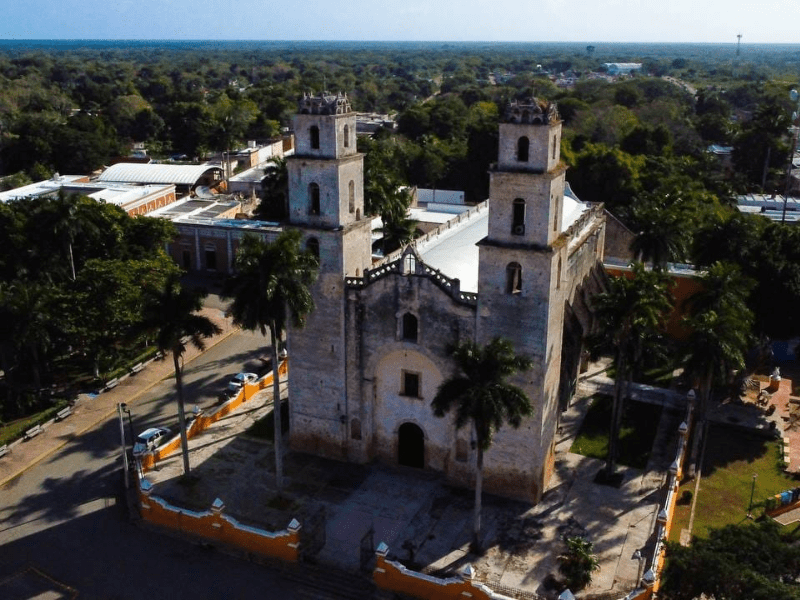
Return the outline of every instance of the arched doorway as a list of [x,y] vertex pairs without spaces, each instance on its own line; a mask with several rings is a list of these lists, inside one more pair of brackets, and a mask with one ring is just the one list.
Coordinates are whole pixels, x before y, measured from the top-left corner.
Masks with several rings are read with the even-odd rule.
[[424,434],[420,427],[413,423],[405,423],[399,427],[398,436],[398,464],[416,468],[424,468]]

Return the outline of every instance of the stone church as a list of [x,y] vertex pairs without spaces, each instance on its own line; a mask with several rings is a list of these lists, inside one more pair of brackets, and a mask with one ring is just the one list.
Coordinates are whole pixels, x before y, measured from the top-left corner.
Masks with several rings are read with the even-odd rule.
[[470,428],[456,430],[452,417],[435,418],[429,405],[441,383],[456,372],[448,348],[469,339],[483,345],[499,335],[511,341],[516,351],[533,359],[533,369],[514,378],[531,399],[535,412],[517,429],[502,427],[484,458],[484,490],[537,503],[553,470],[555,438],[560,415],[570,397],[578,373],[583,336],[590,328],[589,298],[601,285],[605,222],[602,206],[578,201],[565,182],[565,165],[560,161],[561,123],[555,105],[536,100],[508,105],[499,127],[499,161],[490,170],[490,201],[460,217],[440,235],[411,244],[398,255],[372,263],[370,218],[364,214],[363,156],[356,151],[356,117],[345,95],[304,96],[295,115],[296,154],[288,159],[290,226],[302,230],[307,248],[320,258],[319,277],[312,289],[316,307],[303,328],[290,330],[290,445],[295,450],[358,463],[375,460],[442,472],[452,484],[473,486],[475,457]]

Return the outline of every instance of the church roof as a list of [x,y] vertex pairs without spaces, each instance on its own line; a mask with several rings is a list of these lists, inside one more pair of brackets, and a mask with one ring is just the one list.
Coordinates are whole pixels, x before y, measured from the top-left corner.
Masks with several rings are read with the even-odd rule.
[[[459,278],[462,292],[478,293],[479,248],[477,244],[488,235],[488,224],[489,210],[483,210],[456,224],[430,240],[417,244],[417,251],[424,263],[451,278]],[[566,232],[590,207],[579,200],[567,183],[566,185],[562,205],[562,232]]]

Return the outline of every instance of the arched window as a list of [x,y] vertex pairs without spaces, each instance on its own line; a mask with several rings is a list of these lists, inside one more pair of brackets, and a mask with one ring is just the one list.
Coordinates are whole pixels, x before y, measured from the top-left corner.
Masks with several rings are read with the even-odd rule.
[[310,135],[310,145],[312,149],[320,149],[320,134],[319,127],[315,125],[311,126],[309,131]]
[[312,254],[319,261],[320,254],[320,250],[319,241],[315,238],[312,237],[307,240],[306,245],[306,250]]
[[520,263],[512,262],[507,265],[506,270],[506,293],[511,294],[517,294],[521,293],[521,273],[522,271]]
[[517,148],[517,160],[520,162],[527,162],[529,159],[529,147],[530,143],[528,138],[525,136],[519,137]]
[[313,182],[309,184],[309,199],[310,201],[309,214],[314,215],[320,215],[320,190],[318,184]]
[[554,161],[555,160],[557,155],[557,150],[558,146],[557,141],[557,136],[555,135],[554,134],[553,141],[552,157]]
[[415,256],[410,253],[405,256],[403,262],[403,274],[407,274],[406,275],[415,273],[416,269],[416,263]]
[[355,210],[355,183],[351,179],[348,185],[349,207],[349,212],[354,214]]
[[511,228],[512,235],[524,235],[525,231],[525,200],[517,197],[513,202],[512,225],[512,230]]
[[350,145],[350,129],[348,124],[344,124],[343,137],[343,146],[347,149]]
[[417,342],[418,338],[418,321],[416,316],[410,313],[403,314],[402,323],[402,336],[403,340]]

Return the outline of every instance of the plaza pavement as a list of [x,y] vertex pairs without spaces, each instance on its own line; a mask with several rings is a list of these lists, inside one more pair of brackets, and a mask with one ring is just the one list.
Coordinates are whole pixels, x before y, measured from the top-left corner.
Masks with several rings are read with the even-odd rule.
[[[563,537],[582,534],[592,541],[601,567],[584,593],[619,599],[633,588],[647,566],[637,556],[652,556],[653,530],[668,468],[674,457],[682,411],[665,406],[649,464],[645,470],[620,467],[625,477],[619,489],[592,482],[603,462],[568,452],[595,388],[584,381],[561,423],[556,446],[556,470],[540,504],[533,506],[485,494],[482,513],[484,554],[477,556],[468,553],[472,527],[473,491],[449,487],[438,473],[376,464],[354,465],[287,451],[284,461],[285,502],[276,502],[273,444],[246,435],[247,429],[272,410],[271,389],[262,391],[189,443],[193,478],[181,481],[182,466],[179,452],[163,460],[147,476],[154,485],[153,494],[182,507],[206,510],[217,497],[225,503],[225,512],[247,523],[270,530],[283,530],[293,517],[304,523],[303,537],[325,544],[312,558],[321,563],[356,571],[360,566],[362,546],[374,549],[380,541],[388,544],[392,556],[425,573],[447,575],[471,563],[479,578],[499,592],[545,593],[548,574],[558,575],[557,556],[564,550]],[[325,514],[324,531],[310,525],[321,512]]]

